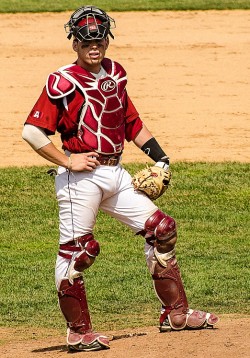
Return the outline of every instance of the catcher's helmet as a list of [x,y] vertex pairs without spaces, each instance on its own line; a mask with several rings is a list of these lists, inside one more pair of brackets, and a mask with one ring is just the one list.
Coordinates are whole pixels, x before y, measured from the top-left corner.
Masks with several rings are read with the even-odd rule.
[[96,7],[91,5],[87,5],[78,9],[72,14],[68,23],[64,25],[65,30],[68,34],[67,38],[69,39],[73,36],[80,41],[87,40],[103,39],[109,35],[114,38],[113,34],[110,32],[110,28],[115,28],[115,21],[110,17],[102,10]]

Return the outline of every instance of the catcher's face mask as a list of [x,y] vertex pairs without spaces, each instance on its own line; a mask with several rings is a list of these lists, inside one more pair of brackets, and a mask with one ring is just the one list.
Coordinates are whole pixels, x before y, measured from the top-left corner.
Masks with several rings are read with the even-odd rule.
[[114,35],[110,32],[110,28],[115,28],[115,21],[110,17],[102,10],[91,5],[89,6],[81,7],[72,14],[70,19],[68,23],[64,25],[65,30],[68,34],[67,38],[69,39],[73,36],[80,41],[93,40],[97,40],[105,38],[109,35],[114,39]]

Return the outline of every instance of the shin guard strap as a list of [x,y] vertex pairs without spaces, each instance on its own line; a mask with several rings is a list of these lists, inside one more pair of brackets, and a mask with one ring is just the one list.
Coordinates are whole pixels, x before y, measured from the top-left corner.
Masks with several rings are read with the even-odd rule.
[[154,254],[157,260],[163,267],[167,267],[168,263],[169,260],[175,256],[175,249],[172,250],[166,253],[162,253],[158,252],[157,248],[155,246],[154,249]]

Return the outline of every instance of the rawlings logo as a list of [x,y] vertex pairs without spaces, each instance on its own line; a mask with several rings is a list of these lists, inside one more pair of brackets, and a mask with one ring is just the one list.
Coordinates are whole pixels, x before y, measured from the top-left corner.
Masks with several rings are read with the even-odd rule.
[[105,92],[109,92],[113,90],[116,86],[115,82],[112,80],[108,80],[104,82],[101,85],[101,89]]

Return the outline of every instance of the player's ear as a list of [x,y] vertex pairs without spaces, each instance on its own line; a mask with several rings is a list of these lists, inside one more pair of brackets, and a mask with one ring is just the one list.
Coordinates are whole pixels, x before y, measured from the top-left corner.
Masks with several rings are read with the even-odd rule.
[[78,40],[76,39],[74,39],[72,45],[73,50],[76,52],[78,51]]
[[105,47],[106,51],[109,45],[109,37],[107,36],[105,40],[106,45],[106,49]]

